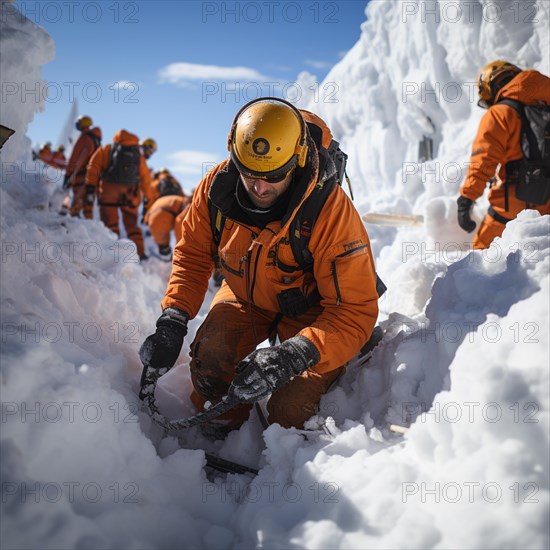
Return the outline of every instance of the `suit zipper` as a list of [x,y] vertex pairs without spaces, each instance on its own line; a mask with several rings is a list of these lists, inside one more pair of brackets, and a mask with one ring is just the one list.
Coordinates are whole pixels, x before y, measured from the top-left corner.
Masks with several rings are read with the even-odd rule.
[[[246,263],[246,273],[245,277],[247,292],[248,306],[255,345],[259,344],[257,332],[252,311],[253,301],[253,292],[256,278],[257,268],[257,261],[255,262],[252,282],[250,279],[250,270],[252,262],[254,240],[246,255],[240,259]],[[252,238],[253,240],[258,236],[253,233]],[[255,258],[258,259],[258,253]],[[257,248],[261,248],[260,244]]]
[[[252,261],[254,253],[254,241],[249,249],[246,257],[242,256],[247,265],[246,274],[247,297],[248,297],[249,304],[253,305],[253,295],[257,272],[258,261],[257,261],[262,244],[257,245],[256,261],[254,263],[253,269],[252,280],[250,274],[250,270],[252,266]],[[257,235],[253,233],[252,238],[253,240],[257,238]]]
[[251,298],[253,298],[253,294],[256,280],[257,273],[258,261],[259,256],[262,245],[260,243],[257,248],[256,256],[256,260],[254,264],[254,269],[252,282],[251,289]]
[[338,281],[338,279],[336,267],[336,262],[337,261],[333,260],[331,270],[333,279],[335,286],[337,297],[336,305],[340,305],[341,300],[341,296]]

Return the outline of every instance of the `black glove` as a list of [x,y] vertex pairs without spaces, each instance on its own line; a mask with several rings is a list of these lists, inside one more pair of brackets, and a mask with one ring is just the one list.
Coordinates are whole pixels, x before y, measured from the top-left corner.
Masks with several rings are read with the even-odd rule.
[[461,228],[467,232],[470,233],[476,229],[476,223],[471,219],[470,212],[474,201],[468,198],[461,195],[457,198],[458,212],[457,210],[458,218],[458,223]]
[[92,186],[86,186],[85,193],[85,203],[89,205],[93,205],[94,204],[95,194],[95,188]]
[[295,376],[318,363],[320,359],[320,353],[310,340],[302,336],[295,336],[276,346],[253,351],[237,365],[236,370],[237,374],[228,391],[228,396],[242,403],[253,403],[266,397],[282,386]]
[[144,366],[141,377],[139,398],[143,400],[151,386],[151,380],[168,372],[174,365],[179,355],[185,337],[187,333],[188,314],[176,308],[166,308],[156,323],[157,329],[155,333],[147,337],[139,351],[140,360]]
[[218,269],[215,269],[213,273],[213,277],[214,281],[216,287],[220,287],[223,282],[225,277],[224,276]]
[[66,190],[70,188],[70,175],[66,174],[65,173],[64,180],[62,185],[62,189]]
[[171,260],[172,256],[172,250],[170,245],[163,246],[159,245],[159,247],[158,247],[160,259],[167,262]]

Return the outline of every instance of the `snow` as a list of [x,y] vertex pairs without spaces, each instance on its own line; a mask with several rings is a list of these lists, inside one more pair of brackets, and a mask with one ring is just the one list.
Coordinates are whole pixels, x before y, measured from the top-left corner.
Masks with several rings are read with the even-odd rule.
[[[360,40],[327,77],[325,83],[339,83],[338,101],[307,105],[326,120],[350,157],[348,166],[359,211],[425,215],[425,227],[369,227],[378,271],[390,289],[381,301],[380,323],[387,331],[366,369],[351,364],[343,378],[322,398],[320,415],[334,419],[333,438],[320,434],[305,438],[301,431],[272,425],[264,433],[256,413],[224,442],[209,442],[195,426],[178,438],[164,435],[139,406],[137,396],[141,367],[137,353],[141,342],[154,328],[170,267],[156,259],[138,265],[133,244],[108,232],[98,220],[61,219],[47,204],[60,182],[58,173],[41,173],[29,162],[30,142],[24,131],[41,105],[10,94],[2,110],[3,123],[18,131],[2,149],[2,183],[0,189],[2,347],[2,526],[0,542],[3,548],[526,548],[548,548],[549,474],[549,332],[550,250],[548,218],[525,210],[486,251],[471,251],[470,237],[457,228],[455,202],[481,112],[467,94],[480,66],[497,56],[550,74],[548,3],[516,4],[520,9],[536,6],[536,21],[527,22],[525,9],[518,23],[507,2],[440,2],[438,18],[428,15],[433,3],[370,2]],[[40,81],[40,67],[54,56],[54,46],[47,33],[24,18],[2,17],[2,81],[33,84]],[[213,286],[198,317],[191,322],[179,364],[163,378],[156,393],[164,413],[174,419],[192,415],[187,351],[215,291]],[[205,477],[203,448],[260,469],[258,476],[231,475],[213,480]],[[436,158],[418,166],[417,147],[422,135],[432,135]],[[458,82],[464,95],[454,103],[442,94],[421,94],[421,83],[436,91]],[[405,436],[389,431],[390,424],[412,427]],[[499,6],[504,16],[491,23],[486,15]],[[463,18],[455,22],[451,5],[462,7]],[[487,204],[480,200],[475,215],[480,220]],[[2,2],[2,11],[16,7]]]

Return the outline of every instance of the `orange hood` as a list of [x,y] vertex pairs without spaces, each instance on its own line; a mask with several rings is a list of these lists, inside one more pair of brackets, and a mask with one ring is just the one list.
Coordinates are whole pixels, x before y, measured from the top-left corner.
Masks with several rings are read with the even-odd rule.
[[125,146],[135,146],[139,145],[139,139],[136,135],[129,132],[123,129],[116,132],[113,138],[113,142]]
[[539,101],[543,101],[550,105],[550,79],[539,72],[535,70],[524,70],[516,76],[498,92],[495,103],[504,98],[514,99],[526,104],[535,103]]

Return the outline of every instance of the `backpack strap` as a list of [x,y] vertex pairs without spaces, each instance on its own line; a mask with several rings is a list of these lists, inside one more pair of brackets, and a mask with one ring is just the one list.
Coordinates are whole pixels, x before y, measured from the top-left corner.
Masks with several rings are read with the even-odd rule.
[[217,270],[220,266],[218,250],[221,241],[221,237],[224,227],[226,218],[218,207],[215,206],[210,198],[208,198],[208,205],[210,217],[210,222],[214,245],[215,245],[215,251],[212,259]]
[[214,205],[210,199],[208,199],[208,204],[210,215],[210,221],[214,243],[217,249],[221,241],[221,236],[225,223],[226,218],[218,208]]
[[289,231],[289,238],[292,251],[296,261],[303,271],[313,271],[313,258],[308,246],[315,223],[326,201],[335,188],[336,182],[335,178],[333,177],[325,181],[319,181],[312,192],[299,209],[291,223]]
[[[313,192],[304,203],[297,213],[290,226],[289,237],[291,247],[294,257],[302,270],[312,272],[313,270],[313,257],[308,247],[314,225],[323,207],[331,193],[335,190],[337,182],[334,177],[322,184],[317,184]],[[387,287],[376,273],[376,290],[379,298],[386,292]],[[314,305],[315,300],[319,301],[320,296],[316,290],[317,294],[308,297],[309,305]]]
[[522,124],[522,137],[525,136],[529,145],[529,160],[533,160],[538,161],[542,160],[542,153],[539,149],[536,138],[525,113],[524,104],[516,100],[505,98],[498,102],[498,104],[504,104],[513,108],[520,116]]
[[101,143],[101,139],[92,132],[89,132],[88,135],[92,140],[94,149],[93,150],[92,154],[100,147]]

